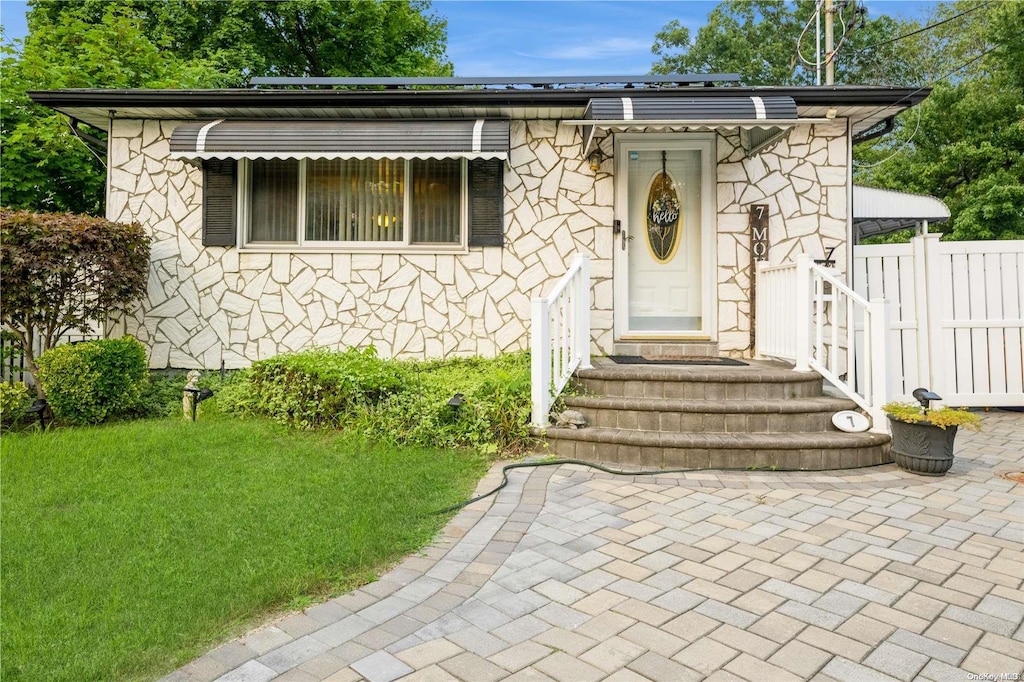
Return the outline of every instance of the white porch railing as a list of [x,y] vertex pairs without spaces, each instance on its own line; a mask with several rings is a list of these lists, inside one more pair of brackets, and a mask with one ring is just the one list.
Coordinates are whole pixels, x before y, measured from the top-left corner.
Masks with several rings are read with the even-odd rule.
[[534,299],[532,305],[531,342],[532,425],[543,428],[548,426],[551,406],[577,368],[590,368],[590,264],[588,255],[577,254],[565,274],[547,297]]
[[883,299],[866,300],[827,269],[813,263],[809,255],[801,253],[794,263],[771,267],[759,262],[757,268],[757,355],[787,360],[794,363],[797,371],[816,371],[872,416],[873,431],[888,431],[887,422],[881,407],[889,400],[886,337],[888,330],[888,303]]

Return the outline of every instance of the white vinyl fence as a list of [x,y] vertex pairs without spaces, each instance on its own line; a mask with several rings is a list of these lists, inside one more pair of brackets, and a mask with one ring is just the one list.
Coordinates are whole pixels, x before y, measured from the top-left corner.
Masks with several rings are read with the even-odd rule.
[[886,298],[890,303],[888,343],[889,385],[894,400],[910,400],[913,389],[925,386],[942,396],[945,404],[960,406],[1024,406],[1024,241],[940,242],[938,233],[915,237],[910,244],[855,246],[853,280],[855,292],[868,299]]

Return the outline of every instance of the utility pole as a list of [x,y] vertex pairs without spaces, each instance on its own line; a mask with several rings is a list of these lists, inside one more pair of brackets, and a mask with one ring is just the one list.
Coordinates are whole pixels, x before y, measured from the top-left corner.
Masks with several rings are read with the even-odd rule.
[[834,57],[834,19],[833,0],[824,0],[825,16],[825,48],[826,70],[826,85],[833,85],[835,68]]
[[815,86],[821,86],[821,14],[822,0],[817,0],[815,8]]

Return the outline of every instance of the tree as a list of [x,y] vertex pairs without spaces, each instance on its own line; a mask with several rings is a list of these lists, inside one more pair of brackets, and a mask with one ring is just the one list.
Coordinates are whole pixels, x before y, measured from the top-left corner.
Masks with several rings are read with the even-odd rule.
[[[937,82],[931,95],[918,107],[901,115],[904,124],[891,137],[855,149],[857,181],[881,187],[931,194],[943,200],[951,210],[951,220],[941,227],[955,239],[1024,239],[1024,45],[1024,3],[1003,3],[980,8],[971,15],[970,26],[945,24],[936,28],[933,38],[938,49],[955,56],[955,62],[933,67],[949,77]],[[960,2],[939,8],[929,23],[978,7],[976,3]]]
[[[745,85],[809,85],[815,82],[815,67],[800,60],[800,55],[813,64],[815,47],[814,24],[815,0],[799,0],[794,4],[781,0],[726,0],[709,13],[706,24],[693,37],[687,28],[674,19],[656,34],[652,50],[661,59],[651,67],[654,73],[739,73]],[[914,81],[916,71],[912,61],[864,50],[866,46],[915,28],[917,24],[884,16],[873,18],[858,15],[852,7],[836,14],[836,40],[840,47],[836,61],[836,82],[842,84],[904,84]]]
[[94,24],[75,13],[67,13],[56,23],[41,22],[33,9],[29,16],[30,31],[20,52],[9,46],[3,49],[4,88],[0,100],[0,138],[4,151],[0,189],[4,206],[95,214],[102,212],[104,165],[72,132],[65,116],[29,101],[26,91],[36,89],[103,87],[116,88],[147,87],[200,87],[226,84],[226,80],[209,61],[179,59],[149,38],[128,6],[109,4]]
[[65,88],[199,88],[244,86],[252,76],[392,76],[451,75],[453,69],[446,57],[446,22],[429,14],[429,2],[369,0],[330,2],[326,0],[228,0],[221,2],[197,2],[193,0],[84,0],[72,3],[55,0],[34,0],[28,15],[28,35],[21,46],[3,48],[4,87],[0,99],[0,141],[4,149],[4,172],[0,178],[0,198],[7,207],[101,214],[104,180],[103,164],[74,136],[64,117],[30,102],[26,91]]
[[93,217],[70,214],[39,214],[26,211],[2,210],[0,214],[0,321],[10,329],[20,342],[28,371],[37,372],[35,349],[37,337],[44,351],[54,347],[64,335],[73,330],[89,333],[92,322],[101,322],[125,312],[145,293],[148,276],[150,238],[139,224],[120,224]]

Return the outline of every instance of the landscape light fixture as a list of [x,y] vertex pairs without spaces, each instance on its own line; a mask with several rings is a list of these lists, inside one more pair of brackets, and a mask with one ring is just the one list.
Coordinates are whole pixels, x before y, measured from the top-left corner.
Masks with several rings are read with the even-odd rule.
[[602,163],[605,157],[604,153],[597,147],[588,157],[588,161],[592,171],[599,171]]
[[930,406],[930,401],[942,400],[941,396],[925,388],[917,388],[912,392],[912,396],[917,400],[918,400],[924,410],[928,410]]
[[191,406],[191,421],[195,422],[197,418],[197,408],[199,403],[213,396],[214,392],[209,387],[197,388],[186,387],[184,390],[192,395]]
[[[46,398],[38,398],[34,400],[33,405],[26,410],[27,414],[34,414],[38,416],[40,428],[45,430],[46,426],[46,420],[48,417],[49,409],[48,403]],[[52,414],[49,417],[52,421]]]

